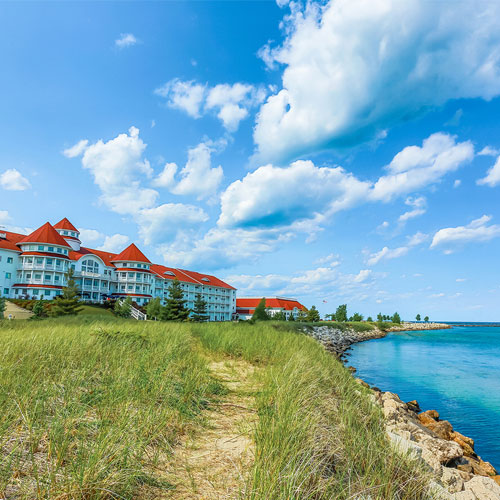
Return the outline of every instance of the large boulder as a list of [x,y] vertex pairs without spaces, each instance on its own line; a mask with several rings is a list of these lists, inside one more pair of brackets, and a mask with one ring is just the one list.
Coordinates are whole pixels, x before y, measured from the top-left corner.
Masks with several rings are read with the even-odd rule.
[[[470,492],[475,495],[475,499],[480,500],[500,500],[500,487],[494,480],[489,477],[475,476],[469,481],[464,484],[464,488],[465,492]],[[461,496],[459,500],[462,500]]]

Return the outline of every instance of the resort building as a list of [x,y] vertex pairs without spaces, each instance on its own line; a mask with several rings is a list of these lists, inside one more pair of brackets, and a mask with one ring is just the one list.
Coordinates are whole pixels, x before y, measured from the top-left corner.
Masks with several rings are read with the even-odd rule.
[[68,219],[64,218],[53,226],[48,222],[30,234],[26,235],[0,230],[0,295],[9,298],[30,298],[50,300],[59,295],[66,283],[68,269],[73,269],[82,300],[97,303],[113,298],[131,297],[138,305],[145,305],[153,298],[159,297],[165,303],[171,281],[177,278],[180,282],[188,308],[193,309],[196,294],[200,293],[207,303],[207,315],[211,321],[227,321],[233,319],[236,309],[236,289],[216,277],[191,271],[153,264],[133,243],[118,254],[82,247],[79,232]]
[[[307,311],[306,307],[295,299],[280,297],[266,297],[266,312],[272,317],[278,313],[283,312],[288,320],[291,314],[296,319],[298,318],[300,311]],[[262,297],[248,297],[244,298],[237,298],[236,303],[236,312],[239,319],[250,319],[254,313],[255,309],[262,299]]]

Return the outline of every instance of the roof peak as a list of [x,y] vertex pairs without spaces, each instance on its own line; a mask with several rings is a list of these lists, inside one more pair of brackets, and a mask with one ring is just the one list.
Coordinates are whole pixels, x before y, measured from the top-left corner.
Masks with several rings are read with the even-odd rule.
[[125,261],[143,262],[151,264],[149,260],[139,249],[134,243],[132,243],[114,258],[113,257],[112,262]]
[[56,229],[62,229],[69,230],[77,232],[79,232],[71,222],[65,217],[53,226]]
[[57,245],[66,247],[71,249],[71,247],[49,222],[46,223],[16,243],[19,244],[26,243],[45,243]]

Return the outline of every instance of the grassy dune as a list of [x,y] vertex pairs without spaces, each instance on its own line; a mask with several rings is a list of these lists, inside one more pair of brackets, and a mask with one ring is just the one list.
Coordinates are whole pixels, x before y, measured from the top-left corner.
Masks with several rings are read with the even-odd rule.
[[249,499],[345,499],[358,497],[414,499],[425,498],[425,475],[418,465],[395,455],[386,441],[380,410],[371,403],[367,392],[354,381],[345,368],[310,338],[288,329],[277,329],[271,324],[191,324],[145,323],[88,314],[72,319],[0,323],[0,498],[102,499],[107,498],[142,498],[145,486],[151,485],[164,498],[177,498],[175,485],[153,472],[182,445],[182,436],[194,432],[204,432],[206,408],[216,408],[228,390],[209,369],[210,363],[226,359],[244,360],[259,368],[254,401],[257,418],[254,432],[255,458],[241,482],[239,497]]

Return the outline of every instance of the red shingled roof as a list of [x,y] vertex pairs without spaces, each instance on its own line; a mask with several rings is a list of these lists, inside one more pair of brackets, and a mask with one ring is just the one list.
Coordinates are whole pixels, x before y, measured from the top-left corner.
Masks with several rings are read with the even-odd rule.
[[60,234],[59,234],[49,222],[47,222],[29,235],[20,240],[17,244],[28,243],[41,243],[52,244],[66,247],[72,249]]
[[72,251],[68,254],[71,260],[76,261],[85,256],[94,255],[100,258],[104,262],[106,266],[114,267],[111,261],[116,257],[116,254],[88,248],[82,246],[79,251]]
[[64,218],[52,227],[56,229],[70,230],[73,231],[78,232],[78,231],[74,226],[67,218]]
[[21,252],[20,248],[16,244],[26,236],[16,233],[5,231],[0,229],[0,233],[5,234],[6,238],[0,237],[0,248],[3,249],[19,252]]
[[[272,298],[266,298],[266,307],[273,308],[280,308],[286,310],[292,310],[295,308],[302,310],[306,310],[305,306],[304,306],[297,301],[293,299],[287,299],[274,297]],[[236,298],[236,305],[237,309],[244,308],[250,308],[254,309],[260,302],[261,298]]]
[[130,245],[112,260],[113,262],[124,261],[140,262],[151,263],[143,253],[138,249],[136,245],[132,243],[131,245]]
[[[156,264],[152,264],[151,271],[162,278],[170,280],[174,280],[176,278],[182,282],[186,282],[190,283],[199,284],[197,281],[189,277],[189,276],[177,269],[168,267],[161,265]],[[172,273],[174,274],[165,274],[166,273]]]
[[178,269],[183,273],[187,275],[201,284],[206,285],[210,285],[218,287],[221,287],[229,289],[235,289],[235,288],[226,283],[212,275],[202,274],[197,272]]

